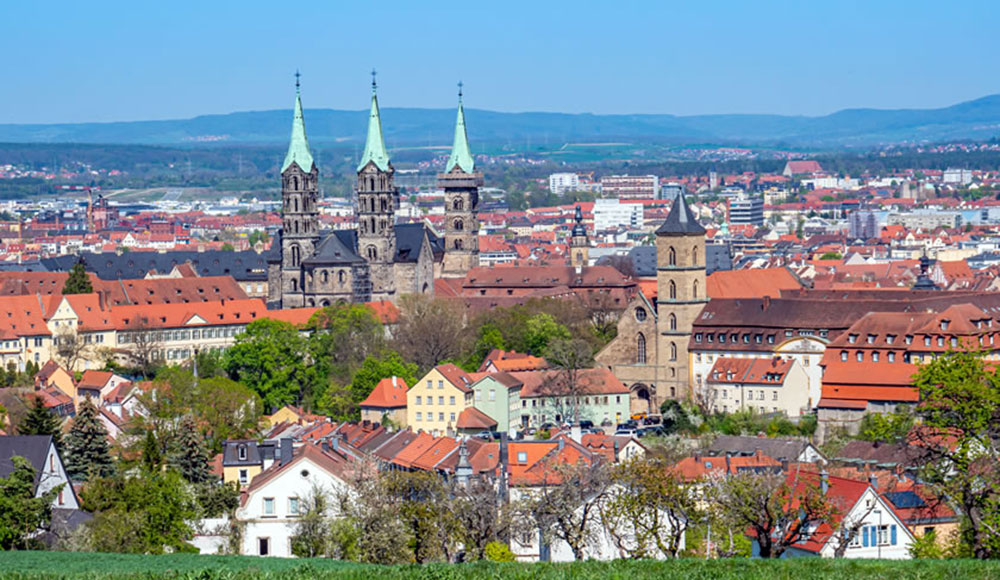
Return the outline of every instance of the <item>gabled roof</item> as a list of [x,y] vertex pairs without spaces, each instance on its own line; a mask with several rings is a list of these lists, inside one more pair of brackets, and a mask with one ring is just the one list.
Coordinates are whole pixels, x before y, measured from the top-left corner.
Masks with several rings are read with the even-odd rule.
[[315,264],[332,265],[349,265],[363,262],[364,260],[345,244],[336,235],[327,235],[320,243],[314,254],[303,261],[304,264],[315,265]]
[[703,235],[707,232],[698,222],[696,217],[689,207],[683,195],[678,195],[675,200],[669,213],[666,219],[654,233],[658,236],[676,236]]
[[445,363],[434,368],[447,380],[454,386],[464,393],[471,391],[470,386],[475,380],[473,376],[451,363]]
[[297,448],[290,462],[280,465],[276,462],[269,468],[253,478],[247,492],[244,496],[244,500],[255,491],[262,487],[279,475],[291,469],[302,461],[307,459],[330,474],[344,480],[347,474],[349,461],[346,456],[333,451],[325,451],[316,444],[306,443]]
[[107,385],[114,375],[109,371],[86,370],[77,384],[77,389],[100,389]]
[[458,416],[456,423],[456,428],[466,430],[478,429],[491,430],[497,428],[498,422],[482,411],[474,407],[470,406],[465,408]]
[[381,379],[366,399],[360,403],[361,407],[388,409],[403,408],[407,407],[406,394],[408,387],[406,383],[402,378],[394,377]]
[[0,436],[0,478],[7,478],[13,471],[13,465],[10,459],[14,456],[22,456],[30,462],[35,471],[35,482],[37,483],[46,466],[45,461],[52,442],[52,437],[48,435],[19,435],[15,436]]

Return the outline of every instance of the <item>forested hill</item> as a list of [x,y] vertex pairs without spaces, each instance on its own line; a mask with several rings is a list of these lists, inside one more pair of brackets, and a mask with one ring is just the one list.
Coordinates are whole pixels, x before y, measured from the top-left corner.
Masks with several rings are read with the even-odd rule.
[[[467,108],[467,119],[472,141],[526,149],[541,145],[549,147],[563,143],[595,143],[604,142],[680,144],[703,143],[813,147],[862,147],[891,143],[971,139],[982,140],[1000,136],[1000,95],[994,95],[944,108],[920,110],[851,109],[820,117],[742,114],[685,116],[663,115],[604,115],[531,112],[514,114]],[[201,116],[182,120],[36,125],[0,124],[0,143],[91,143],[180,145],[243,144],[278,144],[287,140],[291,121],[290,109]],[[383,108],[383,126],[391,147],[447,146],[454,132],[454,109]],[[367,110],[306,109],[309,138],[312,142],[362,146],[367,125]]]

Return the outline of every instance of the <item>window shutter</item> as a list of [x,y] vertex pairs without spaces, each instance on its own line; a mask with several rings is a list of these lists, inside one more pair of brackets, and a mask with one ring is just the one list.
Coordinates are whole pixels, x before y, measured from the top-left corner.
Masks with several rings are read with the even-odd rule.
[[894,523],[892,526],[891,524],[891,544],[896,546],[897,542],[897,527]]
[[869,527],[865,525],[862,529],[863,541],[862,543],[864,547],[868,547],[869,545],[869,540],[868,535]]

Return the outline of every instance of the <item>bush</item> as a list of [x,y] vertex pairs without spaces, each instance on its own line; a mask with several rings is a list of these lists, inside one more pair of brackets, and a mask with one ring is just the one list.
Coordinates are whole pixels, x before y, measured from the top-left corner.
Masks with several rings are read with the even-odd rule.
[[485,547],[484,554],[486,560],[496,562],[511,562],[515,561],[515,557],[513,553],[507,545],[497,541],[493,541],[488,543]]

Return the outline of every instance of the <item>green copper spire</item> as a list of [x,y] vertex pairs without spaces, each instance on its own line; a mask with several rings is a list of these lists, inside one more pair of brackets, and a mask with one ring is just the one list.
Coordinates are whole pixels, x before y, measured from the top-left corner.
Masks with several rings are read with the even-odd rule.
[[293,122],[289,149],[281,169],[282,173],[288,169],[294,161],[303,172],[311,172],[314,166],[314,161],[310,151],[306,134],[301,102],[299,80],[300,75],[296,71],[296,98],[294,110]]
[[359,172],[370,162],[374,163],[381,171],[388,171],[390,166],[389,157],[385,145],[381,125],[376,92],[377,87],[375,79],[375,71],[372,70],[372,97],[368,131],[365,149],[357,169]]
[[446,172],[452,172],[456,166],[466,173],[473,173],[474,169],[474,160],[468,143],[462,98],[462,83],[459,81],[459,100],[457,118],[454,141],[452,151],[446,166]]

